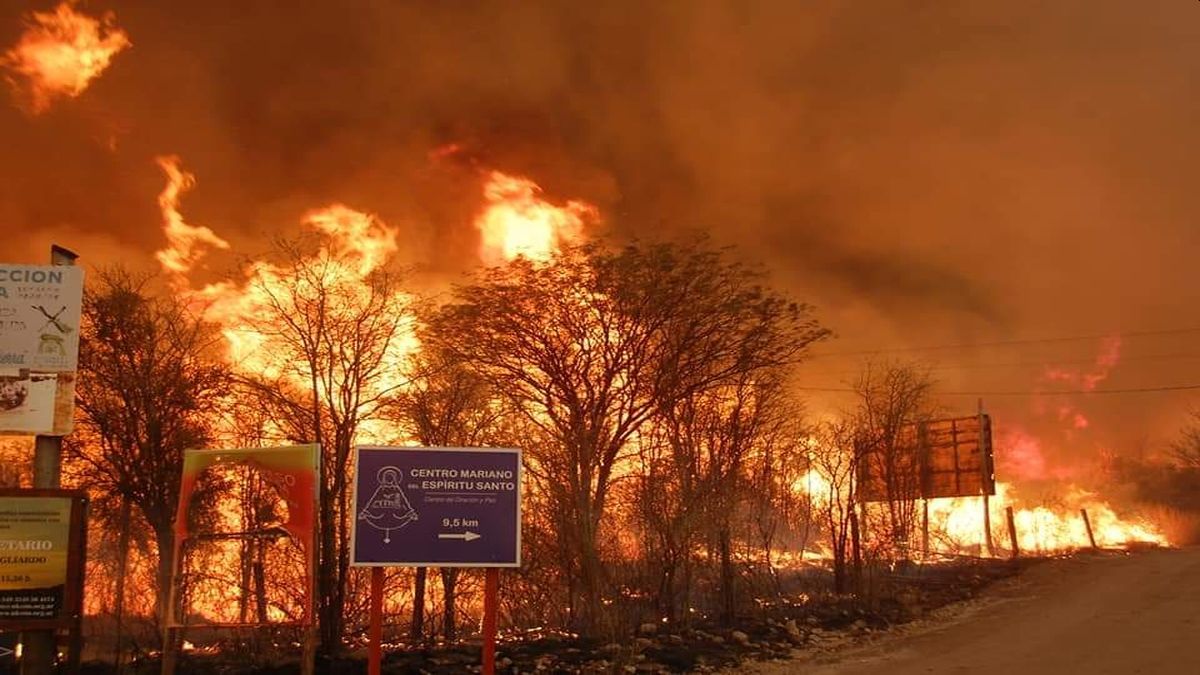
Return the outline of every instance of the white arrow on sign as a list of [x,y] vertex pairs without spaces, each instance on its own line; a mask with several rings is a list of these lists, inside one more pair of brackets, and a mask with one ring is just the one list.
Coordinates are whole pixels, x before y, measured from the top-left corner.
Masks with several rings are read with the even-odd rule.
[[481,535],[470,531],[462,533],[442,533],[438,534],[438,539],[459,539],[467,541],[472,541],[481,538]]
[[11,649],[3,647],[0,647],[0,657],[7,656],[14,654],[14,651]]

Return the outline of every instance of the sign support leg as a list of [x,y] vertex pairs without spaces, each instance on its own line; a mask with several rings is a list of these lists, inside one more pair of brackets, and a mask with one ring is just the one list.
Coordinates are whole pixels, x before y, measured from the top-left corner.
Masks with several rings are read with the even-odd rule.
[[368,675],[380,675],[381,669],[382,648],[381,644],[382,632],[382,615],[384,567],[372,567],[371,571],[369,621],[370,621],[369,634]]
[[990,504],[989,495],[983,493],[982,497],[983,527],[986,547],[989,557],[996,557],[996,550],[991,530],[990,511]]
[[[50,629],[23,632],[21,637],[23,656],[21,660],[21,675],[48,675],[54,671],[57,648],[56,632]],[[62,443],[62,437],[39,435],[35,439],[34,474],[34,487],[39,488],[60,488],[60,467]]]
[[482,672],[485,675],[494,675],[495,669],[499,574],[499,568],[488,568],[486,572],[484,602],[483,635]]

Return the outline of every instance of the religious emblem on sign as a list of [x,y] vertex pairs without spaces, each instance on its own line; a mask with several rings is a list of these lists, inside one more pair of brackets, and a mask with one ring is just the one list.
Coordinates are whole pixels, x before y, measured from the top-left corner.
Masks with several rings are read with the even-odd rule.
[[401,528],[418,519],[418,515],[411,505],[400,484],[404,474],[395,466],[385,466],[378,471],[377,476],[378,485],[357,518],[384,532],[384,543],[390,543],[390,532]]

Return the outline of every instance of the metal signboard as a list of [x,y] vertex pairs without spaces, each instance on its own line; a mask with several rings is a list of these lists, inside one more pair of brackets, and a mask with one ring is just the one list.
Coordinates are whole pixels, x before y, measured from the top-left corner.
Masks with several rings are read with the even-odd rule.
[[40,489],[26,490],[0,488],[0,629],[77,628],[81,616],[86,497],[81,491]]
[[521,539],[520,535],[522,478],[521,451],[511,449],[373,447],[357,447],[354,492],[355,513],[352,536],[352,564],[362,566],[511,567],[520,567]]
[[870,502],[924,498],[963,497],[995,494],[994,464],[990,415],[984,415],[927,421],[903,426],[890,448],[866,446],[856,448],[858,480],[856,492],[859,501]]
[[9,371],[58,372],[74,372],[77,368],[83,282],[83,269],[72,266],[41,266],[0,264],[0,369]]

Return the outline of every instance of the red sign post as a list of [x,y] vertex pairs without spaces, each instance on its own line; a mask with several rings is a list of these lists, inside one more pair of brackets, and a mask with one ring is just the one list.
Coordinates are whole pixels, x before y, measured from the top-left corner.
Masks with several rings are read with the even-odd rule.
[[499,576],[499,568],[520,566],[521,452],[513,449],[356,447],[355,478],[355,516],[352,537],[352,565],[372,566],[369,620],[368,675],[381,674],[382,646],[383,566],[485,567],[482,673],[493,674],[495,669]]

